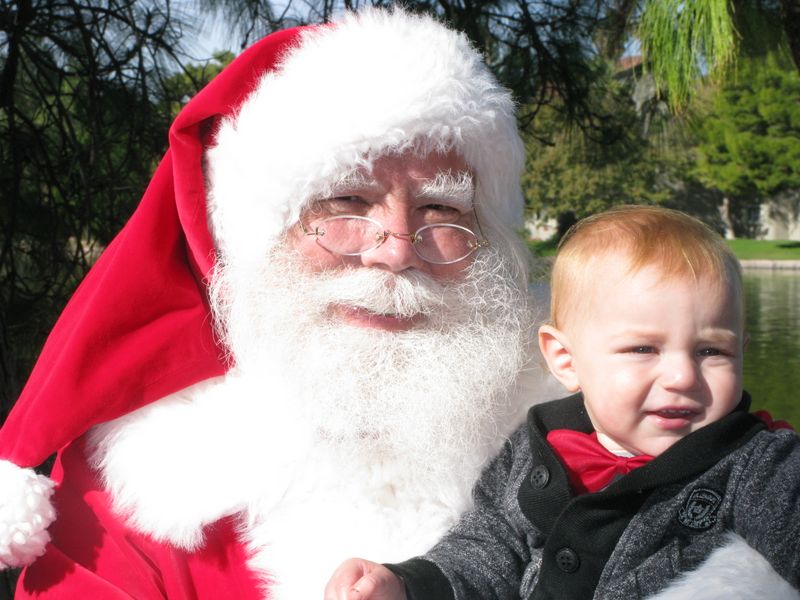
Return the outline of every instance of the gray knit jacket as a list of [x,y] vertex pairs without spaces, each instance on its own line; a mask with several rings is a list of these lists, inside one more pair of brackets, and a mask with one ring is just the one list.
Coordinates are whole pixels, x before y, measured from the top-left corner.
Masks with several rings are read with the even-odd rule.
[[748,413],[749,399],[746,395],[733,413],[687,436],[656,458],[598,492],[576,496],[570,490],[565,469],[546,441],[547,432],[556,428],[593,432],[580,395],[532,407],[527,424],[516,432],[481,477],[474,491],[475,505],[427,555],[388,567],[404,580],[409,600],[538,599],[579,599],[629,600],[651,596],[665,587],[680,574],[699,566],[717,546],[723,545],[727,532],[735,532],[766,558],[776,571],[794,587],[800,589],[800,443],[794,431],[767,432],[762,422]]

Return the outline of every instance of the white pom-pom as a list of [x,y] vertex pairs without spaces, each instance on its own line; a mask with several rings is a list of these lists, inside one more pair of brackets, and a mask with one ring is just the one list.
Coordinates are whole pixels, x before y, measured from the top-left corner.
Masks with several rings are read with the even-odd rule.
[[55,511],[50,500],[54,487],[54,482],[45,476],[35,473],[32,469],[22,468],[8,461],[0,460],[0,570],[12,567],[21,567],[29,564],[44,553],[46,546],[50,539],[47,528],[55,518]]

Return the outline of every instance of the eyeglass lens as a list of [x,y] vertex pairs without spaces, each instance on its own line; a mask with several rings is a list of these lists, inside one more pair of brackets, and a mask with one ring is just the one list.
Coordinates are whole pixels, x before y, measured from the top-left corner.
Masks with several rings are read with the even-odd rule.
[[[379,224],[371,220],[358,217],[345,216],[324,219],[316,226],[318,230],[318,243],[327,250],[344,255],[358,255],[378,247],[384,240],[384,231]],[[473,232],[457,225],[440,224],[421,227],[411,241],[416,252],[422,259],[435,264],[445,264],[462,260],[468,256],[478,247],[477,238]]]

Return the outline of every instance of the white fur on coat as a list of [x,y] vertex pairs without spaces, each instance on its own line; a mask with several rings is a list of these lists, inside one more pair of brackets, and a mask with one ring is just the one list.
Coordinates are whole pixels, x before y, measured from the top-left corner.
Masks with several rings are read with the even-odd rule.
[[[243,541],[253,551],[251,565],[266,580],[274,580],[271,597],[280,600],[321,597],[326,581],[341,561],[355,554],[384,562],[399,561],[426,551],[471,503],[471,487],[482,467],[477,459],[471,473],[462,471],[435,482],[419,476],[417,466],[367,455],[347,464],[313,442],[309,428],[292,407],[292,388],[275,372],[269,398],[255,397],[235,372],[191,387],[112,422],[97,427],[91,432],[92,456],[119,514],[125,515],[130,526],[159,540],[190,550],[203,545],[203,527],[227,515],[239,515]],[[491,448],[476,448],[476,457],[497,452],[505,439],[521,422],[531,399],[543,400],[555,391],[552,379],[543,384],[540,368],[531,368],[519,387],[520,411],[504,425]]]
[[666,589],[652,597],[648,600],[800,600],[800,593],[785,581],[772,567],[767,560],[740,537],[731,533],[727,544],[715,550],[702,565],[695,570],[685,574]]

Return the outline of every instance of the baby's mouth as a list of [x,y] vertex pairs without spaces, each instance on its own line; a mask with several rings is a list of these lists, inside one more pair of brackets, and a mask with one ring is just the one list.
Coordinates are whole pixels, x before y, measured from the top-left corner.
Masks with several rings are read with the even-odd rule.
[[697,413],[693,410],[687,409],[661,409],[653,413],[663,418],[689,418]]

